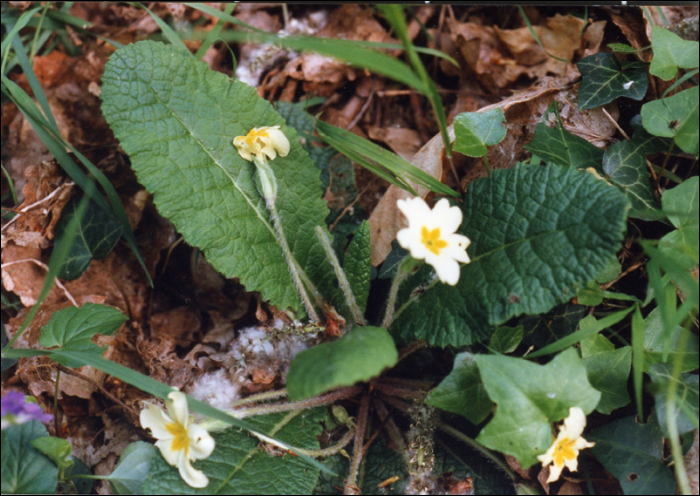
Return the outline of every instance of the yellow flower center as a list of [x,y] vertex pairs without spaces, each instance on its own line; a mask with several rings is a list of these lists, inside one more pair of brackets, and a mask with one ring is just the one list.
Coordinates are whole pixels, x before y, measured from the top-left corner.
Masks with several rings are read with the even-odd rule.
[[448,245],[448,243],[440,238],[440,228],[436,228],[430,232],[424,225],[421,230],[422,238],[422,242],[430,251],[436,255],[439,255],[440,250]]
[[256,139],[259,138],[265,138],[270,137],[266,130],[262,129],[261,130],[257,130],[253,127],[246,136],[246,144],[251,147],[253,146]]
[[171,449],[174,451],[178,451],[184,449],[186,455],[188,454],[189,444],[189,436],[186,428],[181,423],[173,422],[175,423],[170,423],[165,426],[167,430],[175,438],[172,440]]
[[571,460],[577,458],[577,452],[573,448],[574,443],[575,445],[576,440],[571,440],[568,438],[563,438],[556,446],[554,451],[553,458],[556,466],[560,467],[564,465],[564,460]]

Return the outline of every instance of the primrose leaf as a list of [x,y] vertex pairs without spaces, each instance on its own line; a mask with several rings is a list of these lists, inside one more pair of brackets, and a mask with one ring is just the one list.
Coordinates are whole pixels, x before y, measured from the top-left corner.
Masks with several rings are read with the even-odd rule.
[[425,400],[429,405],[464,416],[476,425],[484,421],[493,409],[493,404],[486,392],[475,360],[475,356],[468,352],[458,354],[455,358],[453,371],[435,388]]
[[454,122],[455,140],[453,149],[458,152],[471,157],[483,157],[487,152],[487,146],[495,145],[499,143],[505,138],[507,131],[505,124],[505,117],[502,109],[496,109],[486,112],[465,112],[455,117]]
[[[297,457],[272,447],[241,429],[230,428],[223,431],[211,433],[216,445],[213,453],[207,459],[194,462],[194,467],[204,472],[209,478],[208,487],[201,489],[195,489],[187,485],[180,476],[176,467],[169,466],[161,456],[157,455],[152,458],[150,472],[143,485],[143,493],[148,494],[188,494],[215,495],[219,494],[266,495],[310,494],[318,480],[320,470]],[[317,438],[323,431],[320,421],[325,415],[325,409],[318,408],[296,412],[254,417],[246,420],[262,434],[301,449],[314,450],[320,449]]]
[[648,371],[652,381],[652,388],[655,400],[655,413],[664,436],[669,437],[667,426],[667,408],[666,401],[669,389],[669,384],[673,381],[677,382],[676,387],[676,397],[672,407],[672,415],[677,425],[678,434],[684,434],[698,428],[699,416],[699,375],[684,373],[677,378],[673,378],[672,366],[668,364],[656,364]]
[[371,251],[369,222],[363,221],[350,243],[345,260],[345,271],[352,290],[360,310],[364,312],[369,294],[371,270],[371,260],[370,262]]
[[540,123],[536,127],[534,137],[524,148],[528,150],[542,158],[547,163],[579,169],[586,169],[591,167],[600,172],[604,151],[582,138],[571,133],[564,128],[559,117],[556,101],[552,103],[543,116]]
[[621,65],[613,53],[598,53],[581,60],[577,65],[582,77],[578,95],[578,104],[580,111],[604,105],[622,96],[635,100],[641,100],[645,95],[648,84],[648,77],[644,65],[637,63]]
[[493,327],[521,314],[541,314],[574,297],[578,288],[596,276],[619,249],[625,227],[627,201],[617,189],[585,172],[566,167],[550,166],[518,166],[512,169],[494,171],[490,177],[473,181],[466,194],[463,207],[464,221],[458,232],[472,239],[468,251],[471,263],[462,266],[460,279],[456,286],[435,284],[400,307],[392,328],[403,339],[424,339],[434,346],[463,346],[485,339]]
[[142,494],[142,486],[148,475],[153,457],[159,452],[153,444],[142,441],[136,441],[125,448],[120,457],[118,462],[113,471],[110,475],[104,478],[109,481],[114,494],[127,495],[135,495]]
[[675,480],[671,471],[663,461],[663,445],[662,434],[656,421],[651,419],[645,424],[638,423],[633,415],[606,424],[590,433],[584,438],[597,444],[590,450],[602,465],[619,481],[624,493],[638,495],[671,494],[675,492]]
[[[57,276],[62,279],[71,280],[76,279],[88,269],[92,259],[100,259],[105,257],[114,247],[122,235],[122,226],[113,217],[113,216],[91,201],[81,222],[66,259]],[[59,221],[56,226],[56,235],[55,244],[61,243],[66,228],[71,220],[75,215],[79,200],[73,199],[63,210]]]
[[[674,364],[676,359],[681,361],[681,372],[688,372],[698,368],[699,352],[699,341],[697,335],[680,326],[676,327],[670,334],[664,329],[663,318],[658,306],[644,320],[644,370],[648,373],[652,366],[658,363],[667,363]],[[664,352],[668,350],[668,358],[664,361]],[[668,349],[665,343],[668,338]]]
[[654,135],[664,137],[673,137],[677,146],[687,153],[698,156],[699,125],[700,114],[699,107],[699,87],[695,86],[690,89],[684,90],[672,96],[652,101],[644,104],[641,110],[642,124],[647,131]]
[[21,424],[9,426],[1,431],[1,461],[0,465],[2,494],[51,494],[55,492],[58,481],[58,468],[48,457],[32,446],[31,442],[36,439],[49,437],[46,427],[36,420]]
[[232,143],[233,138],[246,134],[254,127],[279,125],[291,144],[290,153],[271,162],[278,186],[277,206],[290,247],[300,266],[320,291],[328,297],[339,292],[333,285],[334,274],[314,233],[315,226],[324,224],[328,210],[320,195],[319,171],[298,142],[297,135],[267,101],[257,96],[255,89],[211,70],[184,51],[155,42],[144,41],[123,46],[112,55],[105,68],[102,91],[102,112],[130,159],[139,181],[151,193],[161,214],[170,220],[188,243],[201,249],[209,262],[226,277],[237,277],[247,290],[260,292],[263,298],[283,309],[290,307],[301,313],[301,304],[273,229],[268,212],[255,184],[255,165],[241,158]]
[[489,396],[497,405],[495,416],[480,433],[476,440],[487,447],[516,457],[524,469],[538,462],[536,456],[544,453],[552,443],[552,423],[563,419],[569,415],[569,408],[579,406],[587,415],[594,410],[602,394],[589,384],[583,363],[574,349],[569,348],[545,365],[539,365],[522,359],[498,355],[477,355],[476,360],[484,385]]
[[625,140],[611,145],[605,150],[603,158],[603,171],[608,178],[623,191],[631,203],[632,207],[631,215],[638,218],[650,219],[644,210],[655,210],[659,208],[659,204],[654,195],[649,179],[645,156],[662,150],[668,147],[664,140],[640,130],[635,133],[631,141]]
[[368,326],[356,328],[335,341],[315,346],[298,354],[292,362],[286,379],[289,396],[294,401],[313,397],[335,388],[343,386],[350,386],[358,382],[365,381],[380,374],[386,368],[395,365],[398,360],[398,353],[389,332],[382,328]]
[[679,68],[689,69],[690,68],[695,68],[699,66],[699,58],[698,41],[685,40],[669,30],[656,26],[652,26],[652,44],[653,56],[649,70],[651,74],[660,78],[666,81],[673,79],[677,74]]
[[[114,334],[128,318],[115,308],[99,304],[87,303],[80,307],[67,307],[53,314],[50,320],[41,330],[39,340],[41,345],[46,348],[58,346],[67,351],[85,351],[102,355],[103,349],[92,343],[91,339],[96,333],[108,336]],[[65,366],[72,367],[78,367],[84,364],[76,361],[55,356],[54,359]]]
[[[625,406],[631,401],[627,388],[628,379],[631,367],[632,350],[629,345],[616,350],[599,352],[582,359],[591,385],[602,393],[600,401],[595,410],[608,416],[615,409]],[[595,338],[606,339],[597,334]]]

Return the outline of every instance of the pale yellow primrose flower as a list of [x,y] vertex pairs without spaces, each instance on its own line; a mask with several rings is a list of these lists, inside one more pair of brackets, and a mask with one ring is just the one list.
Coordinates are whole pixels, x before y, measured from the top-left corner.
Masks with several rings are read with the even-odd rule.
[[455,206],[450,206],[447,199],[440,199],[432,210],[422,198],[416,197],[411,199],[397,201],[397,206],[407,218],[409,226],[397,232],[397,240],[403,248],[409,250],[412,257],[419,260],[423,259],[435,268],[438,277],[442,282],[452,285],[457,284],[460,276],[460,267],[458,262],[467,263],[471,262],[466,250],[470,243],[469,238],[455,233],[462,222],[463,217],[461,209]]
[[289,153],[290,147],[289,141],[278,125],[278,126],[254,128],[249,131],[247,135],[234,138],[233,143],[241,157],[249,161],[253,161],[253,157],[257,158],[260,162],[265,162],[265,156],[271,160],[275,159],[278,153],[284,158]]
[[159,440],[155,443],[167,463],[178,468],[181,478],[190,486],[196,488],[205,488],[208,484],[208,477],[201,471],[193,468],[191,461],[205,459],[212,453],[215,446],[215,441],[205,429],[198,425],[190,423],[186,395],[178,391],[173,391],[168,396],[166,403],[167,413],[155,405],[147,403],[140,414],[140,422],[143,428],[150,429],[153,436]]
[[595,443],[586,441],[581,435],[586,425],[586,420],[584,412],[578,407],[572,407],[569,411],[569,416],[565,419],[563,424],[559,429],[559,433],[556,439],[545,454],[537,457],[542,463],[543,467],[552,464],[547,482],[548,483],[558,480],[565,465],[571,471],[577,471],[578,462],[577,457],[581,449],[593,447]]

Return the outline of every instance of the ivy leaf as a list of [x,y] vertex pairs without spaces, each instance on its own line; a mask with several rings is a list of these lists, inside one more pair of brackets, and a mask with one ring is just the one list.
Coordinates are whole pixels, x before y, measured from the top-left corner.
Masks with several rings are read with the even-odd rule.
[[672,259],[680,266],[689,270],[698,264],[700,247],[698,241],[700,237],[699,210],[698,192],[699,188],[698,175],[686,180],[681,184],[672,189],[665,191],[662,196],[662,207],[671,222],[678,229],[666,235],[660,240],[659,249],[664,255]]
[[[688,372],[698,368],[699,352],[699,340],[695,334],[680,326],[676,327],[670,335],[667,349],[665,343],[668,332],[664,329],[663,318],[658,306],[644,320],[644,370],[648,373],[652,366],[658,363],[673,363],[677,360],[681,361],[680,372]],[[664,361],[664,354],[668,350],[668,357]]]
[[119,460],[113,471],[110,475],[104,478],[109,481],[114,494],[127,495],[135,495],[142,494],[142,486],[148,475],[153,457],[157,455],[158,451],[153,444],[141,441],[137,441],[130,444],[124,450],[120,456]]
[[678,378],[674,378],[671,364],[656,364],[650,368],[649,373],[652,383],[652,389],[655,400],[655,413],[664,436],[668,438],[669,434],[667,428],[667,408],[666,403],[670,382],[676,382],[676,397],[673,403],[672,414],[677,425],[678,434],[684,434],[698,428],[699,418],[699,402],[700,398],[699,387],[699,379],[698,375],[683,373]]
[[398,360],[398,353],[389,332],[382,328],[368,326],[356,328],[336,341],[322,344],[301,352],[293,359],[286,379],[289,398],[295,401],[316,396],[332,389],[343,386],[350,386],[358,382],[365,381],[380,374],[386,368],[395,365]]
[[[282,452],[269,454],[266,450],[268,446],[245,431],[235,428],[231,428],[220,432],[211,433],[217,446],[211,456],[193,464],[195,468],[203,471],[209,478],[208,487],[195,489],[187,485],[181,478],[176,467],[169,466],[161,456],[157,455],[152,459],[150,473],[143,485],[143,493],[148,494],[185,494],[216,495],[220,494],[261,495],[310,494],[317,482],[320,470],[297,457]],[[247,419],[261,433],[298,448],[313,450],[320,449],[317,438],[323,431],[320,421],[326,415],[323,407],[297,413],[269,415]]]
[[591,167],[601,172],[601,163],[604,151],[582,138],[571,133],[564,128],[560,120],[556,101],[552,103],[544,114],[540,123],[536,126],[534,137],[524,148],[537,155],[548,163],[579,169],[586,169]]
[[493,409],[493,404],[485,390],[474,355],[468,352],[458,354],[455,358],[453,371],[428,395],[426,401],[429,405],[464,416],[471,422],[476,425],[484,421]]
[[698,42],[694,41],[685,40],[669,30],[656,26],[652,26],[652,44],[653,56],[650,67],[650,73],[666,81],[673,79],[677,74],[679,68],[689,69],[699,67]]
[[633,63],[620,63],[615,55],[611,53],[600,53],[581,59],[577,66],[582,76],[578,94],[578,104],[580,111],[604,105],[622,96],[639,101],[644,97],[648,84],[648,79],[645,68],[647,64]]
[[501,354],[507,354],[513,352],[523,339],[523,325],[516,326],[518,327],[501,326],[496,329],[490,340],[489,347],[493,352]]
[[1,459],[0,466],[2,494],[51,494],[55,492],[58,481],[58,467],[47,457],[31,445],[32,441],[39,438],[48,437],[48,430],[38,421],[32,421],[17,425],[12,425],[2,430],[1,435]]
[[[627,388],[628,378],[630,373],[632,356],[632,350],[629,345],[616,350],[597,352],[584,357],[583,362],[591,385],[602,393],[600,401],[595,410],[608,416],[613,410],[627,405],[631,400]],[[601,339],[607,341],[603,336],[597,335],[589,339],[595,339],[598,343]],[[584,345],[582,341],[581,346],[583,352]]]
[[495,145],[499,143],[505,138],[507,131],[505,124],[505,117],[502,109],[496,109],[485,112],[465,112],[455,117],[454,122],[455,140],[453,149],[458,152],[471,157],[481,157],[487,154],[487,146]]
[[569,415],[569,407],[578,406],[588,415],[595,408],[601,396],[600,392],[590,386],[583,363],[574,349],[570,348],[558,355],[546,365],[540,365],[517,358],[494,355],[478,355],[476,359],[485,388],[491,399],[498,404],[494,417],[481,432],[476,440],[487,447],[516,457],[524,469],[538,462],[536,456],[545,452],[552,443],[552,423],[561,420]]
[[299,264],[321,292],[327,295],[340,293],[333,288],[334,274],[314,233],[314,226],[323,224],[329,212],[320,195],[319,172],[299,143],[296,132],[285,123],[268,102],[257,96],[255,89],[211,70],[204,63],[194,60],[187,52],[155,42],[143,41],[124,46],[115,52],[105,66],[102,93],[104,115],[130,159],[139,180],[154,197],[154,201],[161,214],[170,220],[188,243],[201,248],[210,264],[227,277],[237,277],[248,291],[259,291],[266,300],[283,309],[289,307],[301,313],[301,304],[291,279],[281,248],[277,242],[266,207],[255,185],[255,165],[240,157],[232,143],[234,137],[247,134],[252,127],[280,125],[292,145],[286,157],[277,157],[272,164],[279,189],[276,203],[289,244]]
[[663,447],[662,434],[656,421],[651,419],[645,424],[639,424],[633,415],[607,424],[591,432],[586,439],[597,443],[591,450],[600,463],[619,481],[625,494],[643,495],[666,494],[674,494],[676,485],[673,475],[663,461]]
[[490,177],[473,181],[470,185],[463,204],[464,221],[459,231],[473,241],[468,250],[472,262],[462,266],[460,279],[456,287],[438,284],[411,299],[399,309],[392,328],[404,339],[424,339],[434,346],[463,346],[485,339],[494,325],[498,325],[517,315],[543,313],[572,298],[579,287],[595,277],[606,265],[619,248],[624,230],[628,202],[621,193],[588,173],[565,167],[521,166],[512,169],[495,171]]
[[364,312],[369,294],[371,270],[371,260],[370,262],[371,251],[369,222],[363,221],[350,243],[345,260],[345,271],[349,282],[357,303],[361,311]]
[[[100,304],[86,303],[80,308],[68,307],[54,313],[49,321],[41,330],[39,340],[41,345],[46,348],[58,346],[67,351],[85,351],[101,355],[107,347],[101,348],[92,343],[91,339],[95,334],[110,335],[114,334],[128,318],[115,308]],[[74,368],[85,365],[81,362],[61,357],[54,357],[55,360],[65,366]]]
[[634,134],[632,141],[621,141],[609,146],[605,151],[603,157],[603,171],[608,178],[623,191],[630,201],[632,206],[632,216],[639,218],[650,220],[649,216],[643,211],[648,210],[655,210],[659,208],[659,204],[654,195],[649,179],[645,156],[662,150],[668,147],[664,140],[640,130]]
[[[71,280],[76,279],[88,269],[92,259],[102,259],[112,250],[122,235],[122,226],[113,217],[110,213],[106,212],[94,202],[89,201],[89,205],[81,222],[66,259],[57,276],[62,279]],[[63,210],[59,221],[56,226],[56,244],[61,243],[66,229],[71,220],[75,216],[79,200],[74,198]]]
[[643,105],[641,110],[642,124],[647,131],[654,135],[664,137],[673,137],[677,146],[687,153],[698,156],[699,124],[700,115],[699,106],[699,87],[695,86],[689,89],[684,90],[672,96],[652,101]]

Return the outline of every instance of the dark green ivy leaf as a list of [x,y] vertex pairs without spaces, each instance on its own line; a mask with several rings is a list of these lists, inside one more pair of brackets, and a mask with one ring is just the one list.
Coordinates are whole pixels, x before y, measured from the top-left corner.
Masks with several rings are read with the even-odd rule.
[[648,77],[646,73],[646,65],[637,63],[620,63],[615,55],[611,53],[600,53],[581,59],[577,66],[582,76],[578,94],[578,103],[580,111],[604,105],[622,96],[638,101],[644,97],[648,84]]
[[505,123],[505,117],[502,109],[496,109],[486,112],[465,112],[455,117],[454,122],[455,141],[453,149],[458,152],[471,157],[481,157],[487,154],[487,146],[491,146],[499,143],[505,138],[507,130]]
[[[100,259],[105,257],[115,246],[122,234],[122,226],[107,212],[91,201],[81,222],[66,259],[58,274],[59,279],[75,280],[88,269],[92,259]],[[60,243],[64,236],[64,232],[76,212],[79,200],[73,199],[64,209],[56,226],[56,244]]]

